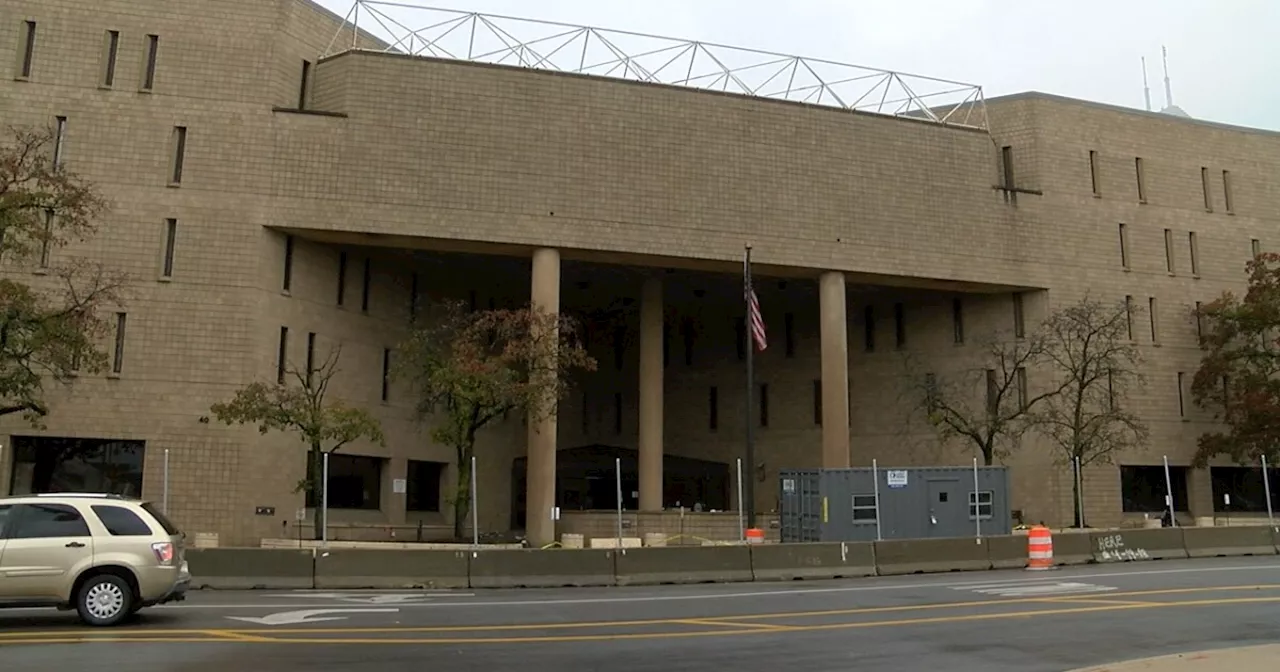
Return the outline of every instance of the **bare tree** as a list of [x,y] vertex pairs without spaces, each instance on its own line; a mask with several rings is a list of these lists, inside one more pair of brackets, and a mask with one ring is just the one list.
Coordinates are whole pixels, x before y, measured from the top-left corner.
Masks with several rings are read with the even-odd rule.
[[[1076,303],[1054,312],[1044,324],[1046,372],[1061,381],[1061,393],[1048,400],[1036,413],[1034,422],[1055,448],[1061,464],[1076,464],[1080,471],[1093,464],[1110,462],[1115,453],[1146,444],[1148,429],[1137,416],[1125,408],[1124,400],[1145,382],[1139,370],[1142,355],[1130,335],[1134,309],[1125,301],[1111,305],[1086,297]],[[1073,501],[1076,526],[1086,525],[1082,515],[1082,478],[1073,478]]]
[[1027,370],[1044,360],[1046,342],[1042,333],[1028,333],[1025,338],[1014,338],[999,334],[980,344],[981,354],[975,365],[949,372],[924,372],[918,363],[908,362],[908,393],[916,410],[922,413],[943,443],[959,440],[970,444],[982,457],[985,465],[991,465],[1008,454],[1031,426],[1036,408],[1058,393],[1056,386],[1032,397],[1028,389]]
[[[286,366],[286,376],[283,382],[270,383],[255,381],[238,390],[230,401],[212,404],[211,412],[217,420],[229,425],[255,424],[263,435],[271,431],[294,432],[306,446],[310,464],[307,476],[298,484],[298,490],[306,492],[316,503],[321,500],[323,455],[334,453],[348,444],[363,438],[380,445],[386,444],[379,421],[366,409],[348,406],[340,400],[329,398],[330,384],[337,373],[341,350],[336,346],[318,367],[304,370],[290,364]],[[322,539],[326,514],[318,511],[314,518],[315,539]]]

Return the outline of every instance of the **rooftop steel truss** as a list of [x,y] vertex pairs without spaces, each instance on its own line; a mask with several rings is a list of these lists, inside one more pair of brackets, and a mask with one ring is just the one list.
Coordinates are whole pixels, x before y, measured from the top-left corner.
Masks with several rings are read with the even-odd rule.
[[324,56],[379,43],[377,49],[388,52],[617,78],[808,103],[874,113],[910,117],[944,124],[987,129],[985,103],[981,86],[916,75],[696,41],[675,39],[630,32],[437,8],[382,0],[354,0],[342,26],[331,42]]

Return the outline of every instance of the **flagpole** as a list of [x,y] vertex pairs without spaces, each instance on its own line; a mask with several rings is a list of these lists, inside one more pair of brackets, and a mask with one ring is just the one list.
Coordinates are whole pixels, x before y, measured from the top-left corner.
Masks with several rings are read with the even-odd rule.
[[753,530],[756,526],[754,488],[755,477],[754,432],[753,400],[754,394],[754,369],[753,354],[755,345],[752,330],[750,295],[753,289],[751,275],[751,247],[748,243],[745,247],[744,266],[744,327],[746,375],[746,400],[745,419],[746,423],[744,460],[745,464],[744,497],[746,504],[746,526]]

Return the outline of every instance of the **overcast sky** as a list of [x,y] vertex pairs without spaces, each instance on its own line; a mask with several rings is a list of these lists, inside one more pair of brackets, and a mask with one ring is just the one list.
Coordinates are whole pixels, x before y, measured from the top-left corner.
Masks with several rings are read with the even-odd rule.
[[[1174,102],[1195,118],[1280,131],[1280,0],[914,0],[529,0],[431,0],[431,6],[610,28],[731,45],[933,76],[981,85],[987,97],[1032,90],[1139,108],[1143,107],[1141,59],[1145,55],[1155,109],[1165,106],[1160,46],[1168,46]],[[349,11],[353,0],[318,0],[343,16]],[[414,5],[418,0],[395,0]]]

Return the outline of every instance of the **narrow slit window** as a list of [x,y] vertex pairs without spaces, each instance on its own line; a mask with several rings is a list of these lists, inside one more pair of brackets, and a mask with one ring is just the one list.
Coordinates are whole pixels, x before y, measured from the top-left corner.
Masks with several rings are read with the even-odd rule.
[[953,339],[955,344],[963,344],[965,340],[963,301],[959,298],[954,298],[952,304],[953,328]]
[[1089,166],[1092,192],[1094,196],[1101,196],[1099,173],[1098,152],[1091,150],[1089,153]]
[[1017,198],[1013,160],[1012,146],[1003,146],[1001,149],[1001,160],[1002,166],[1004,187],[1007,200],[1016,204]]
[[1128,229],[1125,223],[1118,223],[1120,257],[1123,269],[1130,270],[1130,261],[1128,251]]
[[767,383],[759,384],[759,390],[758,395],[760,427],[765,428],[769,427],[769,386]]
[[1027,372],[1025,367],[1018,367],[1015,372],[1015,380],[1017,388],[1018,401],[1019,409],[1026,411],[1028,402],[1028,393]]
[[1166,258],[1166,269],[1169,274],[1175,274],[1175,268],[1173,238],[1173,233],[1171,229],[1164,229],[1164,243]]
[[315,369],[315,354],[317,335],[313,332],[308,332],[305,357],[305,382],[308,387],[311,386]]
[[1024,338],[1026,335],[1024,302],[1023,294],[1019,291],[1012,294],[1014,332],[1015,338]]
[[1231,185],[1231,173],[1227,170],[1222,170],[1224,202],[1225,211],[1229,214],[1234,214],[1234,210],[1233,197]]
[[1209,169],[1206,167],[1201,167],[1201,176],[1203,199],[1203,204],[1206,211],[1211,212],[1213,211],[1211,190],[1209,174]]
[[62,167],[65,153],[68,122],[67,116],[55,116],[54,141],[52,163],[55,169]]
[[286,383],[289,327],[285,326],[281,326],[279,333],[277,359],[277,365],[276,378],[277,384],[282,385]]
[[995,417],[999,410],[999,397],[997,375],[994,369],[985,369],[986,385],[986,409],[989,416]]
[[1194,316],[1197,335],[1197,339],[1203,339],[1204,335],[1204,318],[1202,310],[1202,301],[1196,301],[1194,305]]
[[386,402],[389,398],[391,371],[391,349],[384,348],[382,354],[381,397],[381,401]]
[[24,34],[20,50],[21,55],[19,71],[19,79],[27,79],[31,78],[33,71],[37,29],[37,22],[30,20],[24,22]]
[[362,281],[361,308],[362,312],[368,312],[370,305],[371,286],[372,278],[372,262],[370,258],[366,257],[363,266]]
[[310,61],[303,60],[302,64],[300,80],[298,105],[297,106],[299,110],[303,110],[307,109],[310,87],[312,65]]
[[1147,203],[1147,197],[1143,159],[1140,157],[1135,157],[1135,173],[1138,201],[1143,204]]
[[1153,343],[1159,343],[1159,319],[1157,298],[1153,297],[1149,297],[1148,304],[1151,339]]
[[140,90],[147,92],[151,91],[154,87],[156,77],[159,39],[158,35],[147,35]]
[[127,314],[123,312],[116,313],[116,330],[113,354],[112,369],[112,374],[121,374],[123,366],[123,360],[125,352],[125,345]]
[[348,257],[345,251],[339,254],[337,273],[337,289],[336,304],[340,306],[344,305],[345,298],[346,276]]
[[104,53],[102,83],[104,87],[109,88],[114,85],[116,68],[118,59],[120,36],[119,31],[113,30],[107,30],[104,40]]
[[1199,265],[1198,242],[1196,231],[1188,232],[1188,240],[1190,263],[1190,270],[1193,276],[1199,277]]
[[1178,389],[1178,404],[1179,416],[1184,418],[1186,417],[1185,396],[1185,372],[1178,372],[1176,378]]
[[1262,249],[1260,239],[1253,238],[1255,239],[1251,239],[1251,252],[1253,257],[1255,258],[1262,254]]
[[291,291],[292,275],[295,246],[295,238],[291,235],[285,235],[285,244],[282,275],[282,290],[286,292]]
[[46,210],[44,224],[40,240],[41,247],[39,265],[41,269],[49,268],[52,245],[54,222],[55,215],[53,210]]
[[718,428],[718,388],[714,386],[709,387],[708,404],[708,410],[709,414],[708,418],[710,431],[716,431]]
[[175,126],[173,135],[174,139],[173,152],[170,180],[171,185],[178,185],[182,183],[185,163],[185,154],[187,142],[188,129],[184,126]]
[[162,277],[167,278],[173,277],[176,240],[178,225],[177,219],[170,218],[165,220],[165,237],[162,270]]
[[1126,295],[1124,300],[1125,304],[1127,337],[1130,341],[1134,340],[1133,316],[1134,312],[1133,299],[1132,295]]

